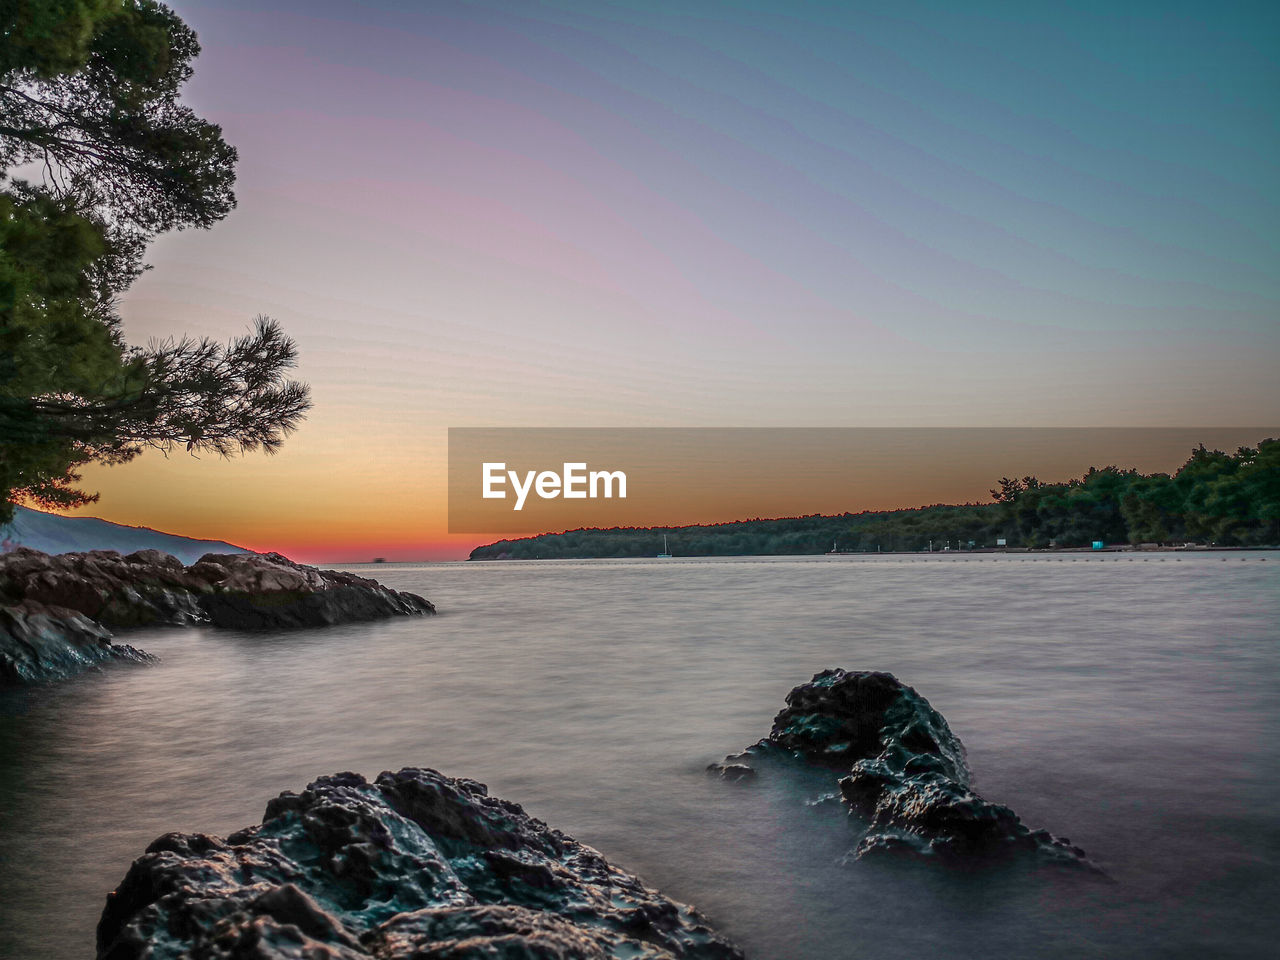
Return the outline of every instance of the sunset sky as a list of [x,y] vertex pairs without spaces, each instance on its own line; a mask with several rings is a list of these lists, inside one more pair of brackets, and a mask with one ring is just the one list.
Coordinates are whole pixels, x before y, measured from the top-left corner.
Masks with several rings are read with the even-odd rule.
[[128,466],[85,471],[102,500],[78,513],[285,552],[303,561],[460,557],[486,538],[446,534],[446,428],[470,426],[1203,426],[1273,423],[1280,408],[1280,64],[1280,4],[1227,2],[1026,3],[392,2],[180,0],[173,4],[204,44],[186,99],[240,149],[238,210],[214,229],[163,236],[149,251],[152,267],[121,304],[128,338],[240,334],[258,312],[278,318],[297,343],[316,406],[280,455],[231,461],[149,453]]

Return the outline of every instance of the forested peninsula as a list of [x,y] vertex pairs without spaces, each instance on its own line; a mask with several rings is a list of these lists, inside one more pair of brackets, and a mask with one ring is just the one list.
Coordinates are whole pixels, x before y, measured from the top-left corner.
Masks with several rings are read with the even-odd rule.
[[679,556],[801,555],[835,552],[919,551],[948,549],[1086,547],[1099,541],[1105,544],[1196,544],[1243,547],[1280,545],[1280,440],[1268,439],[1232,453],[1198,447],[1174,474],[1146,474],[1113,466],[1090,469],[1083,477],[1063,482],[1044,482],[1033,476],[1000,479],[989,503],[941,504],[910,509],[739,521],[704,525],[637,528],[581,529],[489,543],[470,552],[471,560],[650,557],[662,552],[665,535],[668,553]]

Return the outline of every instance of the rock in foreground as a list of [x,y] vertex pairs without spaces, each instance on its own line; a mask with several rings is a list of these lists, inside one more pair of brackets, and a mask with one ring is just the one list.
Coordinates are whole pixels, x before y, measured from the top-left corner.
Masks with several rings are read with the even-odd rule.
[[354,575],[296,564],[281,555],[208,554],[189,566],[157,550],[143,550],[124,556],[112,550],[50,555],[23,548],[0,556],[0,681],[25,682],[59,679],[109,659],[149,659],[127,646],[111,643],[110,629],[165,624],[208,623],[215,626],[252,630],[318,626],[436,612],[430,601]]
[[846,774],[839,779],[841,799],[867,829],[852,855],[856,858],[879,854],[902,854],[955,861],[1030,855],[1048,862],[1092,869],[1081,849],[1042,830],[1031,831],[1010,808],[989,802],[970,789],[971,775],[960,740],[952,733],[943,717],[916,691],[885,672],[847,672],[836,668],[818,674],[786,695],[786,706],[776,717],[770,735],[740,754],[708,768],[725,779],[739,780],[753,774],[753,762],[769,757],[794,757]]
[[154,657],[127,645],[114,643],[109,631],[83,615],[64,608],[48,607],[35,601],[25,601],[0,607],[0,684],[23,684],[70,676],[96,665],[113,661],[150,662]]
[[177,958],[281,960],[349,960],[372,957],[386,960],[594,960],[641,958],[645,960],[741,960],[741,952],[713,932],[692,908],[671,901],[605,860],[600,854],[525,814],[519,805],[488,796],[483,784],[421,768],[381,774],[372,784],[352,772],[319,779],[300,794],[284,793],[269,804],[262,824],[221,839],[204,835],[167,834],[154,842],[109,897],[98,930],[98,960],[173,960]]

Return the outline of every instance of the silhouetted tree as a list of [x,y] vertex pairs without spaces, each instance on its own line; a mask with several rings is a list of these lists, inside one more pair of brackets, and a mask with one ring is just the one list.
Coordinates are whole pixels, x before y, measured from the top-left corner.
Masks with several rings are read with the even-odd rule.
[[96,498],[75,488],[78,466],[93,461],[123,463],[147,446],[228,453],[260,449],[272,452],[299,423],[309,405],[307,387],[283,376],[297,361],[294,345],[273,322],[260,317],[252,333],[225,345],[186,339],[131,348],[121,336],[115,300],[143,270],[145,243],[164,230],[211,226],[233,209],[235,150],[222,140],[220,128],[198,117],[177,98],[199,48],[195,35],[170,9],[152,0],[4,0],[0,5],[0,358],[0,522],[7,521],[17,498],[53,506],[73,506]]

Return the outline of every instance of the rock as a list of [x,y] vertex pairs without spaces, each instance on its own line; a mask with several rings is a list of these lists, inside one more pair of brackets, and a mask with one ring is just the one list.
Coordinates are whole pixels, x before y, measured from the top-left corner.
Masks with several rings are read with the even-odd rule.
[[707,768],[708,772],[713,773],[720,779],[728,781],[737,781],[756,777],[756,770],[746,763],[734,762],[734,758],[728,758],[723,762],[710,764]]
[[64,608],[49,607],[32,599],[17,604],[0,606],[0,683],[11,684],[36,683],[64,679],[98,664],[114,661],[150,662],[154,657],[127,645],[114,643],[108,630],[81,614]]
[[728,770],[778,756],[804,760],[846,774],[838,780],[842,801],[866,831],[852,853],[853,860],[873,855],[906,855],[956,862],[1030,855],[1041,861],[1094,870],[1081,849],[1044,831],[1032,831],[1007,807],[989,802],[970,788],[971,777],[963,746],[942,717],[920,694],[888,673],[834,670],[825,670],[787,694],[785,708],[776,716],[770,735],[740,754],[708,768],[723,779],[742,779],[742,775],[726,776]]
[[310,627],[378,619],[400,615],[434,614],[435,608],[429,601],[410,593],[392,590],[373,580],[337,571],[324,571],[295,563],[275,553],[265,555],[207,554],[188,570],[188,574],[207,579],[208,591],[201,595],[200,604],[214,625],[244,629],[267,629],[287,627]]
[[803,755],[807,760],[846,770],[851,763],[890,751],[918,770],[922,766],[967,783],[969,777],[963,746],[942,717],[917,692],[888,673],[829,670],[815,675],[812,681],[794,688],[786,697],[786,707],[776,715],[768,741],[774,746]]
[[[114,550],[49,555],[21,547],[0,557],[0,610],[8,611],[0,665],[0,682],[30,682],[37,679],[56,679],[106,659],[135,659],[133,648],[111,643],[109,628],[201,623],[246,630],[309,627],[436,612],[431,602],[413,594],[392,590],[372,580],[297,564],[278,554],[208,554],[188,568],[169,554],[144,549],[124,556]],[[56,616],[41,612],[33,622],[27,610],[62,610]],[[87,641],[86,622],[94,632],[95,643]]]
[[194,623],[206,619],[198,600],[198,594],[209,589],[205,583],[189,575],[176,559],[154,551],[140,551],[125,558],[115,551],[97,551],[49,555],[22,548],[0,556],[0,602],[10,603],[31,600],[76,611],[109,628],[131,627],[173,623]]
[[218,584],[226,580],[231,575],[226,567],[213,561],[207,561],[202,558],[188,568],[188,572],[193,576],[209,584]]
[[177,958],[282,960],[296,958],[411,960],[579,960],[583,958],[645,958],[649,960],[741,960],[742,953],[710,929],[696,910],[667,899],[585,846],[527,815],[519,805],[488,796],[484,784],[413,768],[380,775],[372,784],[352,772],[318,779],[300,794],[284,793],[269,803],[262,824],[222,838],[169,833],[152,843],[109,897],[98,928],[98,960],[173,960]]
[[24,549],[0,556],[0,602],[31,600],[75,610],[110,628],[203,622],[240,629],[266,629],[313,626],[434,612],[434,606],[423,598],[384,587],[375,581],[336,571],[323,571],[293,562],[278,554],[207,554],[188,568],[169,555],[153,550],[138,551],[125,557],[112,550],[51,556]]
[[183,564],[178,558],[155,549],[144,549],[136,551],[125,556],[125,561],[136,565],[153,566],[169,570],[176,573],[183,569]]

